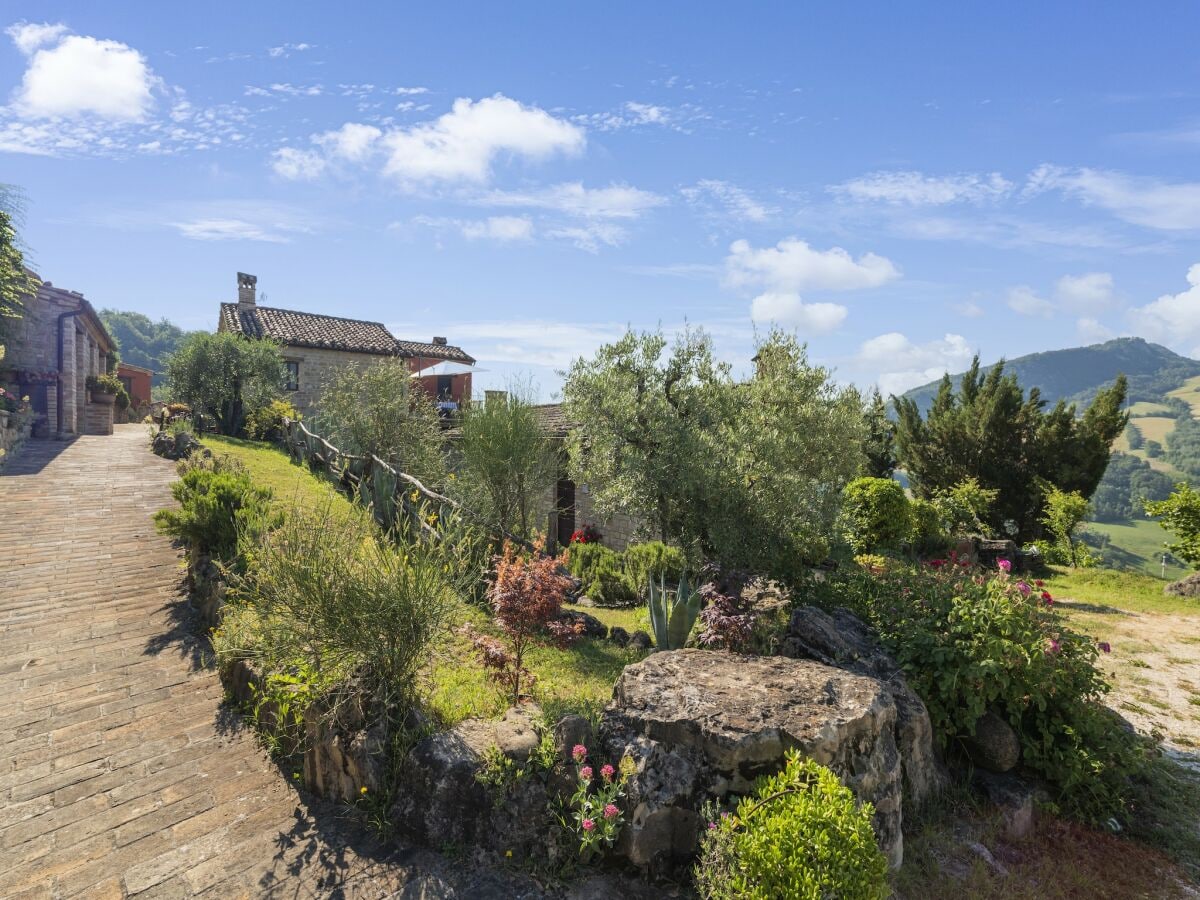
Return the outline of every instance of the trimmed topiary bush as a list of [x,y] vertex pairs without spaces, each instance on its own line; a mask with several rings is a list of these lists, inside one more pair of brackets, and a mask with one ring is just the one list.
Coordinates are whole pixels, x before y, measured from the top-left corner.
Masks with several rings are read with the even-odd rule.
[[180,505],[179,509],[164,509],[155,514],[155,521],[159,531],[183,541],[200,553],[205,553],[228,563],[235,561],[239,529],[257,527],[268,519],[271,491],[267,488],[256,486],[246,470],[232,461],[214,459],[181,463],[179,480],[172,485],[172,494]]
[[840,783],[833,772],[791,750],[783,772],[759,780],[754,795],[741,799],[734,814],[723,814],[710,823],[695,872],[697,891],[706,900],[775,900],[787,897],[796,900],[821,900],[834,897],[844,900],[874,900],[888,895],[886,859],[878,848],[871,823],[874,810],[870,804],[857,805],[851,791]]
[[844,537],[857,554],[888,548],[897,548],[908,539],[911,530],[909,504],[902,485],[891,479],[865,477],[852,480],[843,491],[842,523]]
[[570,573],[581,581],[582,593],[598,604],[611,606],[633,604],[637,599],[637,591],[626,574],[623,555],[598,543],[573,543],[567,553],[567,563]]

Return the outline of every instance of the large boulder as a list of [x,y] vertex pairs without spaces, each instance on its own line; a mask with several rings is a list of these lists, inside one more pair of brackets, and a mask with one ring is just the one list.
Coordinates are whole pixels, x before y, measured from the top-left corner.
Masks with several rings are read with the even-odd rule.
[[749,793],[757,777],[782,769],[786,750],[797,749],[805,756],[830,767],[860,799],[875,804],[875,829],[881,847],[894,867],[902,861],[900,762],[894,739],[896,711],[891,695],[878,681],[811,661],[687,649],[657,653],[624,669],[601,720],[601,750],[612,762],[628,753],[637,765],[627,789],[628,817],[618,847],[631,862],[649,872],[663,872],[689,860],[696,850],[703,823],[701,809],[706,802]]
[[1164,586],[1164,593],[1175,596],[1194,598],[1200,598],[1200,571],[1187,576],[1181,580]]
[[800,659],[810,659],[880,680],[891,694],[897,708],[896,739],[903,765],[905,800],[911,810],[919,807],[942,789],[946,781],[946,772],[935,745],[930,717],[924,703],[908,684],[899,665],[880,645],[872,630],[847,609],[837,609],[831,615],[813,606],[801,606],[793,611],[780,651],[783,656]]
[[984,713],[975,724],[975,734],[962,738],[963,748],[974,765],[994,773],[1003,773],[1012,770],[1020,760],[1020,744],[1018,736],[1012,727],[1000,716],[989,710]]
[[553,828],[550,779],[529,772],[503,788],[484,784],[477,776],[484,772],[488,756],[498,750],[516,768],[523,767],[540,740],[535,724],[541,711],[531,705],[509,710],[500,721],[470,719],[449,730],[423,739],[413,746],[401,767],[398,795],[389,816],[403,834],[431,847],[455,846],[510,854],[517,859],[545,859],[548,852],[547,836]]

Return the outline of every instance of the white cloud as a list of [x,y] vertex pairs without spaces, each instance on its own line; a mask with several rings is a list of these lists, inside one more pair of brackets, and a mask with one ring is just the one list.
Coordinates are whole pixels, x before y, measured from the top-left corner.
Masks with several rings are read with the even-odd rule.
[[886,395],[902,393],[912,388],[938,379],[946,373],[964,369],[974,355],[965,337],[948,332],[943,339],[917,344],[900,332],[890,332],[865,341],[859,348],[858,359],[863,365],[884,370],[878,375],[877,382],[882,393]]
[[451,111],[432,121],[412,127],[391,130],[381,139],[389,155],[383,172],[402,182],[453,181],[487,182],[495,160],[501,153],[537,160],[558,154],[571,155],[581,152],[585,144],[584,130],[537,107],[526,106],[505,96],[498,94],[478,101],[462,98],[454,102]]
[[628,100],[615,110],[577,115],[571,119],[582,125],[602,132],[617,131],[622,129],[655,126],[687,134],[689,124],[710,118],[706,112],[694,104],[686,104],[676,107],[671,107]]
[[321,96],[324,92],[324,85],[316,84],[306,86],[294,85],[290,83],[277,83],[269,84],[268,91],[288,96]]
[[1115,334],[1095,318],[1085,317],[1077,320],[1076,329],[1079,338],[1086,343],[1100,343],[1111,339]]
[[762,222],[777,211],[758,202],[744,190],[728,182],[710,179],[704,179],[692,186],[681,189],[681,193],[689,203],[702,209],[712,210],[714,206],[719,207],[724,216],[735,221],[744,222]]
[[[564,369],[580,356],[590,356],[601,345],[618,339],[625,331],[625,327],[615,323],[569,323],[541,320],[504,319],[496,321],[460,322],[453,326],[453,339],[470,348],[470,352],[482,362],[508,362],[528,365],[535,360],[537,364]],[[416,330],[410,325],[398,324],[393,327],[389,322],[389,328],[398,335]]]
[[404,96],[415,95],[419,95],[428,93],[428,87],[416,86],[418,87],[398,87],[394,89],[394,94]]
[[208,218],[182,222],[170,223],[186,238],[205,241],[246,240],[279,243],[286,243],[291,239],[283,234],[268,229],[261,225],[235,218]]
[[383,133],[377,126],[355,123],[347,123],[339,129],[326,132],[313,138],[316,143],[327,151],[331,156],[353,162],[359,162],[367,157]]
[[153,92],[162,85],[140,52],[120,42],[67,34],[64,26],[24,25],[10,27],[7,33],[29,58],[28,66],[15,93],[12,108],[21,117],[34,119],[93,115],[100,119],[119,122],[142,122],[154,106]]
[[1003,199],[1012,192],[1013,184],[998,173],[980,174],[966,173],[943,176],[932,176],[914,171],[874,172],[831,187],[830,192],[844,199],[859,201],[877,201],[908,206],[944,205],[961,202],[981,203]]
[[325,171],[327,164],[326,159],[315,151],[284,147],[275,151],[271,164],[275,173],[288,180],[311,180],[319,176]]
[[548,229],[545,233],[548,237],[568,241],[578,248],[593,253],[598,253],[602,246],[618,246],[626,240],[627,233],[624,228],[609,222],[589,222],[581,225],[574,225]]
[[268,48],[267,52],[270,57],[277,58],[290,56],[292,52],[302,52],[313,48],[314,44],[302,43],[287,43],[277,46]]
[[812,248],[807,242],[794,237],[782,239],[775,247],[755,249],[745,240],[734,241],[726,260],[727,281],[734,286],[760,285],[777,292],[798,292],[810,289],[819,289],[840,291],[877,287],[900,277],[900,272],[887,258],[868,252],[855,259],[844,249],[837,247],[825,251]]
[[751,304],[751,319],[757,323],[773,323],[796,328],[803,333],[823,334],[835,330],[845,319],[849,311],[844,306],[825,302],[805,303],[798,293],[778,292],[768,292],[755,297]]
[[1055,309],[1053,304],[1039,296],[1031,287],[1022,285],[1010,289],[1007,298],[1007,304],[1009,308],[1021,315],[1046,318],[1053,316]]
[[662,196],[630,186],[613,184],[605,188],[586,188],[578,181],[551,186],[540,191],[526,192],[488,192],[480,200],[488,205],[541,208],[589,219],[630,219],[638,217],[648,210],[663,205],[668,201]]
[[1066,275],[1057,280],[1055,296],[1068,307],[1083,312],[1099,310],[1111,306],[1115,300],[1113,276],[1109,273],[1099,272],[1092,272],[1076,276]]
[[1137,333],[1179,349],[1194,356],[1200,357],[1200,264],[1194,264],[1189,268],[1186,276],[1189,287],[1177,294],[1166,294],[1147,305],[1130,310],[1129,315],[1135,325]]
[[960,315],[966,318],[980,318],[985,315],[985,311],[983,307],[973,300],[967,300],[960,304],[956,308],[956,312]]
[[533,223],[529,218],[510,216],[498,216],[479,221],[465,222],[461,224],[462,234],[469,239],[487,239],[504,243],[531,240],[533,235]]
[[22,22],[11,25],[4,31],[11,38],[21,53],[28,56],[37,49],[48,44],[56,43],[71,30],[64,23],[43,23],[39,24]]
[[1086,205],[1102,208],[1129,223],[1166,231],[1200,229],[1200,182],[1166,182],[1155,178],[1135,176],[1113,171],[1085,168],[1071,169],[1043,164],[1030,175],[1023,193],[1027,198],[1053,189],[1060,191]]

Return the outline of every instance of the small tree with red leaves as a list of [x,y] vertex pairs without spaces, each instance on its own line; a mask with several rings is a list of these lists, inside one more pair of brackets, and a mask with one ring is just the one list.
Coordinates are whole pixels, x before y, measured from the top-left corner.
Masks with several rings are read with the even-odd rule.
[[473,641],[481,662],[491,677],[509,693],[514,704],[520,701],[522,689],[532,687],[535,677],[524,665],[525,654],[531,645],[538,642],[550,642],[560,646],[568,646],[578,635],[578,628],[560,621],[561,608],[572,582],[558,570],[558,561],[550,557],[526,558],[506,544],[503,554],[496,559],[494,582],[487,595],[496,621],[507,642],[485,635],[474,635]]

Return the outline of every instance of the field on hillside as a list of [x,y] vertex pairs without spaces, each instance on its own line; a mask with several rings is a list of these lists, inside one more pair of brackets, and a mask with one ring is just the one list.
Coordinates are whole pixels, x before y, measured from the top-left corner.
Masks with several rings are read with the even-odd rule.
[[[1161,560],[1164,550],[1164,545],[1171,537],[1156,520],[1135,520],[1128,523],[1087,522],[1086,530],[1107,535],[1112,543],[1100,551],[1103,567],[1134,570],[1158,579],[1162,578]],[[1166,566],[1166,579],[1177,580],[1188,572],[1186,568],[1173,560]]]
[[1158,416],[1135,416],[1130,418],[1130,424],[1138,428],[1146,441],[1156,441],[1166,446],[1166,435],[1175,429],[1175,419]]
[[1132,416],[1146,416],[1161,413],[1169,412],[1169,407],[1163,404],[1146,401],[1140,401],[1131,405],[1128,410]]
[[1185,401],[1191,406],[1193,416],[1200,419],[1200,377],[1195,377],[1187,381],[1179,388],[1168,393],[1168,397],[1176,397]]

